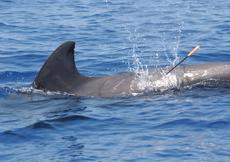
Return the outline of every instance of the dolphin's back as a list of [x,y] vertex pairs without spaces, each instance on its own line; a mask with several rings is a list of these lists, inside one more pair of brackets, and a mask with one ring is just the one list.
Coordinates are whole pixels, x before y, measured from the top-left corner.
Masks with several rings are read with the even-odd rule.
[[216,63],[204,64],[190,65],[182,67],[180,68],[183,68],[182,78],[185,85],[195,84],[196,83],[203,82],[207,82],[211,83],[216,82],[216,83],[221,82],[230,82],[230,62],[223,62],[221,63]]
[[116,96],[130,93],[130,85],[134,75],[126,74],[128,75],[120,75],[100,77],[87,77],[80,74],[75,66],[74,55],[75,42],[69,41],[59,46],[49,57],[39,72],[33,83],[33,87],[37,89],[52,91],[66,92],[70,94],[73,94],[77,96]]
[[[33,83],[34,88],[43,90],[64,92],[78,96],[100,96],[104,97],[119,96],[125,96],[133,94],[137,92],[150,91],[155,90],[153,91],[163,90],[171,87],[171,85],[178,87],[202,83],[212,83],[220,85],[224,85],[222,83],[230,84],[230,62],[203,64],[182,66],[177,68],[169,74],[172,75],[166,75],[159,70],[150,70],[147,76],[141,77],[133,73],[120,74],[116,75],[99,77],[88,77],[80,75],[75,65],[74,54],[75,42],[71,41],[68,41],[59,46],[49,57],[39,72]],[[169,70],[166,68],[161,69],[164,71]]]

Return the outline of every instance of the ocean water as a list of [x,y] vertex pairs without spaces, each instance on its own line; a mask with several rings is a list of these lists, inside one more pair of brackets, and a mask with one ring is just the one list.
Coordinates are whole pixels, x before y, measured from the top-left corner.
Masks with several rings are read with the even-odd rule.
[[230,61],[230,2],[222,0],[217,1],[211,0],[170,0],[158,1],[144,0],[140,1],[130,0],[91,0],[35,0],[31,1],[19,0],[1,0],[0,5],[0,161],[7,162],[21,161],[26,162],[38,161],[51,162],[106,162],[110,161],[133,162],[148,162],[152,161],[173,162],[183,161],[190,162],[204,162],[208,161],[223,162],[230,162],[230,97],[229,88],[221,87],[199,87],[176,90],[161,94],[149,93],[144,95],[121,98],[77,97],[62,95],[36,93],[31,87],[32,81],[51,52],[64,41],[71,40],[76,41],[76,65],[82,74],[92,76],[112,75],[116,73],[143,70],[163,66],[172,66],[185,56],[187,52],[197,45],[201,46],[201,50],[183,64],[189,64]]

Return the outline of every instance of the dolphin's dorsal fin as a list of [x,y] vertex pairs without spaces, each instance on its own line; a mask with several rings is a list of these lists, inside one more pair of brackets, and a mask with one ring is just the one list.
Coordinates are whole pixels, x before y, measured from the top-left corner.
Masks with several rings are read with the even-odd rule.
[[67,41],[61,45],[50,55],[48,59],[43,66],[35,79],[33,83],[33,85],[35,88],[47,90],[51,90],[56,91],[54,90],[64,91],[68,92],[71,88],[72,82],[76,80],[76,78],[80,75],[75,66],[74,58],[74,54],[75,42],[71,41]]

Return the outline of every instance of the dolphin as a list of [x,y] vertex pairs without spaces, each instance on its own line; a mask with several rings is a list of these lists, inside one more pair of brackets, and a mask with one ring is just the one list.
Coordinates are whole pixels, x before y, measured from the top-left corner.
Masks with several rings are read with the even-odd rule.
[[81,75],[75,65],[74,56],[75,41],[67,41],[61,45],[50,55],[45,63],[42,67],[32,84],[33,88],[45,91],[51,91],[65,93],[72,95],[79,96],[111,97],[116,96],[129,96],[134,95],[148,91],[158,91],[189,86],[199,84],[206,85],[215,85],[227,83],[230,83],[230,62],[216,63],[202,64],[182,66],[179,67],[167,75],[168,67],[151,69],[143,72],[137,73],[130,72],[108,76],[96,77],[92,77]]

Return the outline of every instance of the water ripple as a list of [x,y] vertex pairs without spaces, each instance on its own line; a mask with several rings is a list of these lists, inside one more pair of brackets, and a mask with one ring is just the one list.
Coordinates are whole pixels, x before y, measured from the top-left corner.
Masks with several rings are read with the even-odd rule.
[[230,122],[228,121],[219,120],[219,121],[198,120],[194,120],[187,118],[183,119],[180,119],[167,122],[161,124],[154,127],[155,128],[189,128],[189,129],[193,128],[198,129],[203,128],[201,129],[208,128],[206,129],[211,128],[222,129],[226,129],[230,127]]

